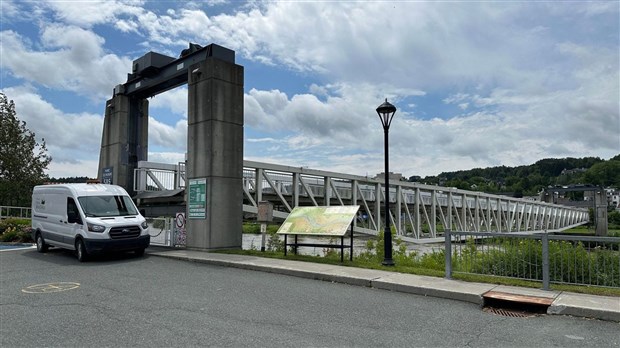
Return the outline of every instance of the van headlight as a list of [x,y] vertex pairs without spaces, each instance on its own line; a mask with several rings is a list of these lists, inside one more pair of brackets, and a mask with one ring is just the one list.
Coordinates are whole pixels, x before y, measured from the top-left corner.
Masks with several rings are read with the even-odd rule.
[[87,226],[88,226],[88,230],[92,232],[103,233],[105,230],[106,229],[105,226],[88,223]]
[[145,221],[144,220],[141,224],[142,229],[147,229],[149,227],[147,222]]

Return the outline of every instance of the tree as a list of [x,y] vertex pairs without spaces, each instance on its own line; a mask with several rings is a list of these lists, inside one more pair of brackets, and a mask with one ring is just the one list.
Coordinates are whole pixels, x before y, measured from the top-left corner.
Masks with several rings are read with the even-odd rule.
[[594,165],[585,172],[584,177],[587,182],[588,183],[605,187],[612,186],[617,186],[620,182],[620,161],[612,160],[605,162],[601,162]]
[[26,122],[19,120],[16,115],[14,101],[8,100],[5,94],[0,92],[0,205],[9,206],[30,206],[33,186],[42,183],[46,177],[44,172],[51,161],[51,157],[47,153],[45,141],[37,142],[35,134],[26,127]]

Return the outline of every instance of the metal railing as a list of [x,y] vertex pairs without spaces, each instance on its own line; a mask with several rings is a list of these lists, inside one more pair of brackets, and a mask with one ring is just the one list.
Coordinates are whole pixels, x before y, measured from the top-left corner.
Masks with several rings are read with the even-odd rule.
[[244,162],[243,182],[244,198],[248,204],[244,205],[244,212],[256,212],[257,202],[268,199],[277,207],[273,217],[284,218],[295,207],[301,205],[360,205],[360,215],[356,221],[356,229],[362,233],[377,234],[383,227],[382,219],[386,215],[381,210],[383,206],[382,201],[389,197],[391,203],[389,216],[398,236],[415,238],[438,238],[445,229],[453,229],[490,232],[538,232],[550,229],[565,229],[586,223],[590,220],[587,210],[542,202],[424,184],[392,180],[387,195],[382,180],[354,175],[250,161]]
[[[333,172],[265,163],[245,160],[243,164],[243,210],[247,213],[257,213],[258,202],[269,199],[274,205],[274,218],[283,219],[297,206],[360,205],[360,211],[354,225],[357,231],[366,234],[376,234],[383,228],[385,215],[383,203],[387,196],[391,202],[389,216],[397,234],[405,239],[436,238],[440,241],[444,229],[483,232],[540,232],[550,229],[562,230],[587,223],[589,219],[588,210],[543,202],[424,184],[392,180],[387,194],[382,180],[367,177]],[[138,192],[167,190],[184,188],[186,174],[183,164],[169,165],[140,161],[134,175],[134,190]]]
[[556,235],[548,233],[522,234],[459,232],[445,231],[445,278],[451,278],[453,273],[466,273],[515,278],[542,282],[542,288],[549,291],[550,283],[610,287],[620,288],[620,237],[603,237]]
[[181,162],[175,165],[173,164],[166,164],[143,161],[139,161],[138,166],[134,171],[134,190],[137,192],[154,191],[173,190],[185,188],[185,163]]
[[184,247],[186,243],[186,234],[184,228],[180,228],[175,225],[175,217],[158,217],[156,218],[146,218],[149,228],[149,233],[151,237],[150,241],[151,245],[171,247]]
[[26,207],[4,206],[0,206],[0,219],[13,218],[30,218],[31,216],[31,207]]

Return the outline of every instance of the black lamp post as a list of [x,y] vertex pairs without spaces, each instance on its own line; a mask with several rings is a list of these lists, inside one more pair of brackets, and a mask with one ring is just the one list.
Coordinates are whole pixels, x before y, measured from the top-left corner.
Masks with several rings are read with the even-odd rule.
[[388,102],[386,98],[384,103],[379,106],[376,110],[382,123],[384,131],[384,146],[385,168],[385,219],[384,242],[384,259],[382,264],[386,266],[394,266],[394,262],[392,258],[392,240],[390,224],[390,218],[389,207],[390,203],[389,198],[389,158],[388,135],[390,126],[394,115],[396,111],[396,107]]

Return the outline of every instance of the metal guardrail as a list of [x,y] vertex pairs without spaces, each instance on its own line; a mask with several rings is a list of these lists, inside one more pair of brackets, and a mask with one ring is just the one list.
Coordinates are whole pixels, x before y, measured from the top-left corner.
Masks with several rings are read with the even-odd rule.
[[172,164],[166,164],[143,161],[138,161],[138,167],[134,171],[134,190],[137,192],[184,189],[186,184],[185,162],[180,162],[176,165]]
[[549,291],[550,283],[620,288],[620,237],[605,237],[554,235],[549,233],[529,234],[521,234],[458,232],[445,231],[445,276],[450,279],[454,273],[466,273],[515,278],[542,282],[542,288]]
[[0,219],[13,218],[30,218],[31,216],[31,207],[24,207],[4,206],[0,206]]
[[175,217],[158,217],[156,218],[146,218],[149,228],[149,233],[151,237],[150,241],[151,245],[171,247],[184,247],[186,244],[186,234],[184,228],[180,228],[175,225]]

